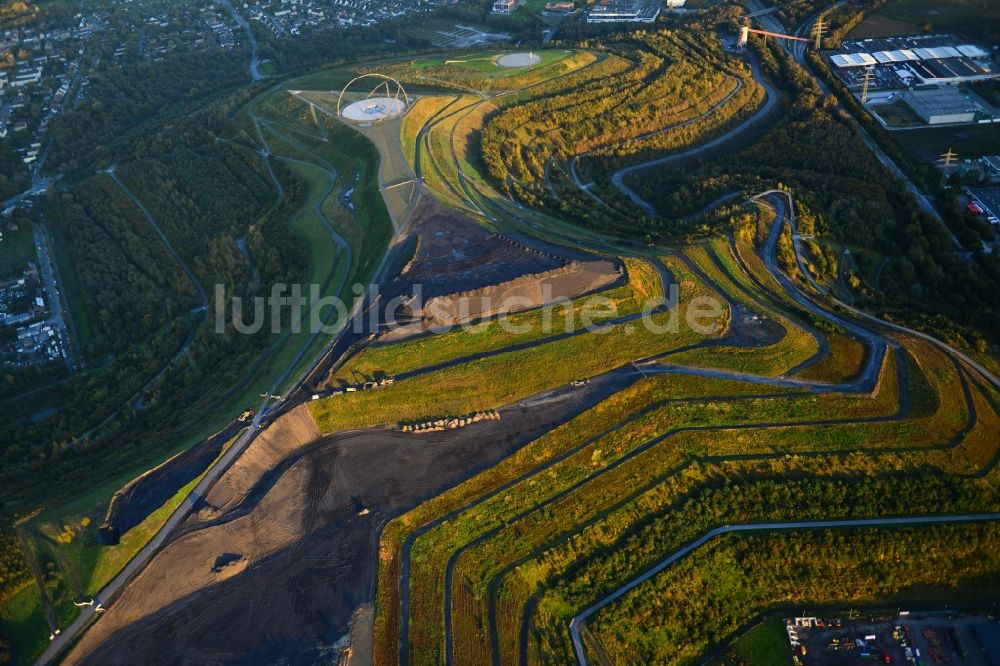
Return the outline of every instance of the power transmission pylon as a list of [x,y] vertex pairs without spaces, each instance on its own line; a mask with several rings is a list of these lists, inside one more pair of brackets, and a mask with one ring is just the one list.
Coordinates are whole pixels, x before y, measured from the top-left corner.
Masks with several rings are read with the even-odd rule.
[[863,86],[861,99],[861,103],[864,104],[867,102],[869,87],[873,77],[873,71],[871,66],[865,68],[865,71],[863,77]]
[[944,168],[948,168],[952,166],[954,162],[958,155],[952,151],[951,147],[949,147],[948,151],[944,154],[940,156],[942,158],[939,160]]
[[823,35],[826,29],[826,22],[821,14],[817,19],[812,28],[812,33],[815,38],[815,49],[819,50],[821,47]]

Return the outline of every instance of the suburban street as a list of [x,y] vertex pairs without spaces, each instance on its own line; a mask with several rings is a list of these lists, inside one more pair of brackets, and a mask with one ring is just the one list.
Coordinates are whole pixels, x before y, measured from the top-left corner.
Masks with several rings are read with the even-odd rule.
[[63,310],[63,302],[57,284],[55,263],[48,247],[48,240],[44,232],[40,227],[36,226],[34,232],[35,243],[39,260],[39,269],[43,284],[46,293],[50,315],[47,321],[53,328],[60,341],[60,345],[64,353],[64,360],[71,371],[75,368],[74,355],[74,349],[70,339],[67,323]]

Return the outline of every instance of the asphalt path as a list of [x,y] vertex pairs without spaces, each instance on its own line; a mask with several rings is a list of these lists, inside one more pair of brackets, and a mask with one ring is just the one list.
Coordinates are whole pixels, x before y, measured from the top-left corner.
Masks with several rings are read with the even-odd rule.
[[104,171],[121,189],[139,209],[160,238],[166,248],[188,277],[197,292],[203,307],[207,308],[209,300],[205,287],[186,262],[177,251],[163,230],[142,202],[119,178],[116,173],[116,167],[113,165]]
[[[1000,379],[979,363],[964,353],[928,334],[891,322],[879,318],[861,310],[830,295],[826,297],[835,305],[854,316],[877,326],[900,332],[917,337],[934,345],[952,357],[958,359],[974,370],[988,383],[995,389],[1000,390]],[[790,221],[793,240],[793,248],[801,271],[803,262],[799,245],[801,240],[796,231],[794,216],[790,216]],[[803,271],[810,283],[822,294],[826,294],[825,290],[813,281],[807,270]],[[791,193],[775,190],[765,194],[780,194],[791,201]],[[817,307],[812,300],[808,299],[795,289],[796,293],[802,298]],[[853,324],[852,329],[867,330]],[[785,282],[790,282],[781,274]],[[826,309],[819,308],[824,312],[829,313]],[[779,216],[778,221],[783,218]]]
[[[262,399],[248,428],[206,472],[204,477],[182,501],[154,536],[94,598],[93,604],[89,606],[52,641],[38,660],[38,664],[50,664],[71,645],[81,632],[98,618],[102,604],[109,603],[131,578],[143,568],[213,485],[248,447],[266,423],[266,419],[271,413],[284,411],[303,399],[304,382],[341,342],[350,330],[350,324],[366,302],[363,298],[357,300],[349,316],[341,323],[337,332],[311,365],[303,371],[285,397],[274,399],[271,391]],[[312,338],[286,367],[285,376],[297,365],[303,353],[312,342]],[[383,272],[389,252],[386,252],[376,272],[376,278]],[[390,247],[395,244],[403,230],[401,229],[393,239]],[[127,192],[112,172],[108,174]],[[141,208],[141,203],[132,197]]]
[[891,517],[859,519],[796,521],[724,525],[711,530],[696,540],[679,549],[653,567],[595,603],[573,618],[570,624],[570,632],[577,661],[580,666],[587,666],[586,653],[581,636],[581,630],[588,618],[595,613],[626,594],[676,562],[716,537],[734,533],[770,532],[794,530],[839,529],[865,527],[883,527],[988,522],[1000,521],[1000,513]]
[[[715,148],[733,139],[757,123],[774,108],[779,97],[776,89],[762,77],[757,63],[751,58],[750,62],[753,79],[767,92],[765,102],[760,108],[736,126],[718,137],[689,150],[623,168],[614,173],[611,180],[614,186],[651,217],[658,217],[655,207],[626,185],[624,181],[625,177],[637,171],[664,166],[676,161],[693,157]],[[712,113],[719,107],[714,107],[707,112],[692,120],[692,122]]]
[[[173,531],[184,519],[188,513],[235,459],[239,457],[253,439],[272,406],[270,397],[266,397],[261,403],[248,430],[244,432],[215,465],[210,468],[191,494],[183,500],[181,504],[154,537],[96,597],[94,605],[83,613],[53,641],[40,659],[40,663],[49,663],[96,617],[96,609],[102,601],[110,600],[162,545]],[[917,524],[924,522],[954,522],[997,519],[997,514],[989,514],[990,518],[970,514],[963,516],[943,516],[891,518],[845,521],[804,521],[797,523],[763,523],[747,526],[724,526],[708,533],[692,546],[687,552],[717,535],[728,532],[752,529],[790,529],[816,527],[844,527],[868,525]],[[965,356],[931,337],[881,320],[850,308],[853,314],[884,326],[900,330],[926,339],[946,349],[975,369],[994,385],[1000,388],[1000,381]],[[574,637],[574,647],[580,646],[578,626],[590,615],[670,564],[661,562],[658,569],[647,572],[642,580],[636,579],[610,596],[585,611],[575,621],[577,628],[571,627]],[[803,295],[785,279],[782,283],[803,307],[829,320],[833,315]],[[700,152],[727,139],[738,130],[754,122],[755,118],[751,117],[740,126],[714,141],[686,154],[670,156],[653,162],[661,163],[686,156],[693,152]],[[847,329],[864,331],[865,338],[874,341],[878,336],[838,317],[836,322]],[[347,321],[326,350],[333,348],[346,330]],[[769,88],[767,105],[774,103],[775,95]],[[772,232],[771,247],[777,238],[777,232]],[[674,371],[667,366],[663,366],[662,372]],[[780,200],[776,200],[776,208],[783,205]],[[783,222],[785,217],[782,213],[777,219]],[[620,372],[638,372],[638,369],[626,370]],[[385,258],[379,268],[380,274],[385,263]],[[775,270],[772,260],[768,270]],[[654,165],[647,162],[641,169]],[[356,311],[361,305],[361,300],[355,306]],[[303,377],[314,369],[309,368]],[[141,208],[141,203],[132,197]],[[404,623],[406,609],[404,604]],[[404,595],[407,588],[404,583]],[[117,179],[112,172],[111,177]]]
[[[821,307],[805,296],[778,270],[774,256],[778,237],[787,217],[794,225],[794,215],[786,213],[782,196],[788,196],[789,211],[793,210],[790,195],[779,191],[767,191],[756,198],[769,198],[778,213],[765,247],[765,264],[779,282],[800,305],[809,311],[842,327],[866,341],[872,349],[864,372],[854,381],[839,385],[784,377],[780,378],[669,365],[650,360],[633,366],[644,373],[681,373],[723,379],[731,379],[781,387],[798,388],[822,392],[844,392],[864,390],[860,388],[874,382],[887,352],[887,344],[884,338],[836,315]],[[446,663],[452,663],[451,591],[454,568],[458,559],[463,553],[541,507],[559,499],[608,469],[602,469],[570,488],[562,491],[542,504],[508,520],[502,525],[476,538],[453,552],[446,567],[444,604]],[[403,551],[401,633],[400,655],[403,662],[407,660],[409,549],[415,539],[436,525],[454,517],[523,479],[519,478],[488,495],[474,501],[411,534],[405,543]],[[492,578],[488,586],[489,610],[488,621],[495,665],[499,659],[495,596],[498,585],[503,576],[502,572]],[[907,410],[907,401],[901,395],[899,409],[895,415],[861,420],[877,422],[903,419]],[[631,458],[677,432],[671,431],[645,443],[625,458]],[[859,422],[856,418],[822,420],[800,425],[830,425]],[[974,423],[975,417],[970,410],[970,419],[965,428],[948,447],[961,440]],[[784,427],[790,424],[774,422],[741,427],[765,428]],[[960,373],[967,405],[972,398],[963,377]],[[522,476],[528,477],[558,462],[561,457],[540,470],[534,470]],[[608,433],[604,432],[581,444],[585,446]],[[611,429],[623,428],[631,418]],[[609,469],[622,464],[623,460],[614,462]],[[905,386],[905,379],[900,377],[900,386]],[[689,428],[677,428],[678,433]],[[901,363],[898,372],[904,372]],[[566,455],[577,452],[578,447]]]
[[[794,236],[794,208],[790,194],[779,190],[769,190],[753,198],[756,202],[768,198],[776,212],[776,217],[769,235],[763,257],[766,267],[788,294],[803,308],[821,318],[825,319],[849,332],[867,343],[871,351],[867,359],[862,375],[870,379],[878,374],[878,366],[885,352],[886,342],[882,336],[831,312],[803,294],[777,266],[776,251],[777,242],[787,216],[791,220],[792,230]],[[798,255],[800,269],[805,275],[809,275],[802,264]]]
[[249,427],[207,472],[203,478],[196,486],[182,501],[155,535],[93,599],[93,604],[83,609],[79,616],[54,639],[38,660],[37,664],[47,664],[53,662],[58,655],[72,643],[79,633],[98,617],[103,604],[111,599],[146,563],[149,559],[165,542],[171,533],[185,518],[234,460],[239,457],[256,435],[261,421],[266,412],[269,398],[265,398],[260,405]]

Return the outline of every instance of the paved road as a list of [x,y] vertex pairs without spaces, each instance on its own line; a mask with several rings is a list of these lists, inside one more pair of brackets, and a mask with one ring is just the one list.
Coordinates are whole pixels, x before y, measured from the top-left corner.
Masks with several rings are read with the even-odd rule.
[[265,398],[261,403],[249,427],[206,474],[192,491],[175,510],[156,534],[94,598],[94,604],[84,609],[82,613],[52,641],[37,663],[42,664],[49,663],[73,642],[76,636],[96,618],[98,613],[95,609],[101,604],[115,595],[131,577],[141,569],[147,561],[163,544],[173,529],[177,527],[227,468],[246,448],[257,434],[259,424],[266,413],[270,398]]
[[[794,208],[791,195],[787,192],[776,190],[769,190],[753,198],[758,201],[768,198],[777,213],[762,257],[769,271],[793,299],[806,310],[833,323],[866,342],[872,351],[867,357],[862,377],[870,380],[876,375],[885,352],[886,342],[883,337],[822,307],[802,293],[777,266],[776,253],[777,242],[787,216],[791,220],[793,235],[795,230],[794,223]],[[811,281],[811,277],[798,256],[800,270]],[[819,285],[812,282],[822,293],[826,293]]]
[[[964,353],[928,334],[891,322],[879,318],[827,294],[826,290],[816,283],[804,268],[800,245],[801,239],[797,233],[794,216],[790,216],[790,221],[793,238],[793,247],[800,270],[807,278],[813,287],[826,296],[833,303],[854,316],[882,327],[914,336],[931,343],[946,353],[960,360],[973,369],[995,388],[1000,391],[1000,379],[979,363]],[[779,216],[774,225],[780,229],[779,220],[783,220],[783,216]],[[792,202],[791,193],[780,192]]]
[[1000,520],[1000,512],[999,513],[893,517],[861,519],[819,520],[723,525],[708,532],[698,539],[679,549],[651,568],[600,600],[573,618],[570,624],[570,632],[578,664],[587,666],[586,654],[581,636],[581,629],[588,618],[598,611],[626,594],[679,560],[718,536],[734,533],[765,532],[788,530],[832,529],[859,527],[878,527],[956,523],[991,522]]
[[4,201],[3,206],[4,211],[18,206],[26,199],[42,194],[47,190],[49,185],[57,179],[56,177],[44,178],[35,175],[32,179],[32,183],[30,187],[23,192]]
[[[906,188],[914,197],[920,209],[942,224],[958,250],[964,250],[958,238],[946,225],[938,212],[925,194],[919,189],[878,144],[870,134],[852,114],[845,110],[845,114],[854,126],[862,140],[880,162],[902,182]],[[804,71],[810,75],[824,94],[832,94],[828,86],[809,68],[806,55],[808,44],[803,42],[785,43],[785,47]],[[814,14],[800,25],[793,33],[797,36],[803,36],[808,34],[819,15],[845,3],[836,2]],[[784,28],[772,14],[758,17],[770,29],[784,33]],[[755,1],[749,0],[748,7]]]
[[[109,600],[124,587],[132,576],[139,572],[166,541],[173,530],[180,525],[197,503],[228,468],[248,447],[260,431],[267,416],[289,408],[294,403],[304,399],[304,385],[306,380],[338,346],[350,330],[350,325],[362,307],[373,307],[360,297],[331,340],[317,356],[316,360],[300,373],[292,387],[282,399],[275,401],[269,395],[262,400],[249,427],[205,474],[203,478],[175,510],[156,534],[94,598],[94,604],[86,609],[52,641],[37,663],[46,664],[53,662],[99,614],[94,610],[102,603]],[[386,251],[375,273],[375,280],[379,280],[388,265],[387,261],[390,251]],[[409,228],[409,219],[396,233],[389,245],[390,250]],[[288,365],[284,376],[291,372],[301,358],[303,350]],[[308,349],[311,339],[302,349]]]
[[[765,102],[756,112],[728,131],[716,138],[684,152],[670,155],[646,162],[626,167],[614,173],[611,180],[615,187],[626,195],[650,217],[657,217],[657,212],[654,206],[640,196],[625,184],[624,177],[634,172],[655,167],[660,167],[676,161],[692,157],[719,146],[738,136],[758,122],[775,107],[778,99],[778,94],[775,88],[761,76],[757,63],[750,59],[752,77],[763,87],[766,93]],[[693,120],[697,120],[715,111],[717,107],[712,109]]]
[[48,240],[39,224],[34,231],[34,235],[39,261],[39,268],[44,286],[49,302],[50,316],[47,321],[53,328],[60,339],[60,343],[64,354],[64,359],[71,372],[74,368],[74,353],[68,333],[68,327],[63,314],[63,303],[57,286],[56,267],[49,251]]
[[249,65],[249,70],[252,80],[256,82],[266,78],[259,71],[258,45],[251,27],[248,22],[237,10],[230,0],[219,0],[228,9],[234,20],[247,34],[251,47],[251,59]]

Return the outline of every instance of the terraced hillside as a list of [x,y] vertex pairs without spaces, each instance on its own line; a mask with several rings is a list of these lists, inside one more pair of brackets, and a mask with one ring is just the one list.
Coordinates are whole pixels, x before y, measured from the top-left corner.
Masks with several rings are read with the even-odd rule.
[[[770,612],[807,607],[987,604],[1000,596],[1000,485],[1000,380],[967,354],[918,331],[873,316],[836,297],[807,267],[808,240],[800,232],[819,201],[807,188],[788,190],[773,173],[722,183],[725,193],[669,244],[647,233],[653,219],[615,182],[634,183],[628,166],[680,156],[745,130],[777,103],[771,81],[748,58],[715,50],[716,34],[648,30],[575,48],[542,50],[536,65],[505,71],[492,53],[398,59],[357,68],[396,76],[417,95],[404,117],[358,127],[339,124],[333,78],[321,73],[268,91],[235,115],[243,131],[233,143],[256,145],[267,163],[280,161],[307,182],[312,213],[332,234],[330,285],[381,272],[384,294],[355,299],[363,329],[335,335],[309,378],[277,402],[237,456],[185,506],[131,579],[98,593],[108,608],[70,649],[67,663],[231,660],[312,663],[336,658],[335,641],[351,647],[346,659],[381,664],[699,663]],[[354,190],[381,194],[387,209],[351,220],[330,199],[342,182],[333,178],[347,146],[369,150],[373,144],[383,162],[358,170]],[[482,317],[423,317],[414,294],[424,284],[432,298],[523,295],[518,304]]]
[[[982,570],[936,567],[935,592],[909,592],[905,581],[852,588],[836,575],[816,580],[805,596],[774,590],[729,613],[714,614],[690,591],[678,592],[691,601],[668,622],[649,609],[662,604],[664,560],[722,524],[774,523],[764,539],[793,538],[828,549],[834,538],[851,572],[867,538],[890,544],[916,538],[892,520],[903,515],[971,513],[995,521],[997,501],[995,464],[1000,452],[996,379],[927,340],[823,307],[820,291],[793,282],[779,268],[779,253],[797,254],[801,240],[791,241],[785,196],[777,192],[746,208],[730,234],[647,259],[664,264],[667,283],[701,285],[679,301],[710,292],[724,304],[726,325],[715,334],[640,357],[641,349],[601,350],[603,361],[632,360],[605,374],[594,374],[576,336],[501,336],[511,351],[498,350],[498,321],[479,332],[455,331],[436,337],[366,348],[343,365],[343,373],[396,375],[401,381],[369,400],[335,398],[313,409],[320,424],[334,423],[334,415],[411,405],[409,393],[428,394],[431,386],[457,386],[468,399],[457,406],[421,407],[426,417],[495,406],[492,361],[535,391],[555,389],[569,377],[551,371],[539,384],[532,359],[570,359],[574,374],[598,379],[635,367],[628,384],[489,469],[390,522],[382,532],[374,650],[376,663],[523,663],[572,661],[647,663],[687,662],[725,641],[760,613],[790,601],[829,605],[909,599],[928,604],[991,599],[997,593],[995,561],[988,557]],[[543,83],[537,100],[523,104],[471,94],[423,96],[403,124],[403,143],[413,164],[436,170],[425,181],[440,198],[500,229],[530,231],[557,242],[620,254],[628,245],[568,229],[541,209],[526,210],[498,196],[496,173],[484,174],[490,132],[506,121],[515,133],[500,153],[509,164],[568,132],[531,129],[533,121],[591,136],[593,129],[558,120],[559,95]],[[500,178],[501,184],[536,182],[539,193],[559,194],[549,175],[567,155],[553,151],[554,160],[518,161],[518,178]],[[936,527],[927,527],[938,548],[959,533],[975,543],[995,526]],[[709,566],[721,535],[686,556],[687,572]],[[661,570],[605,609],[583,613],[659,565]],[[926,567],[929,562],[890,555],[888,567]],[[634,627],[632,618],[651,612],[657,621]],[[978,590],[969,581],[984,575],[993,582]],[[597,59],[593,67],[605,67],[617,54]],[[796,266],[785,261],[791,276],[801,278]]]

